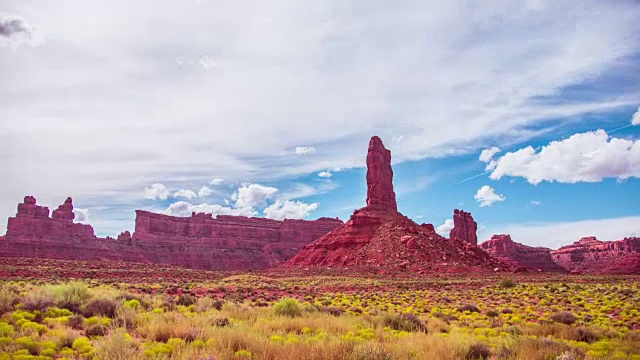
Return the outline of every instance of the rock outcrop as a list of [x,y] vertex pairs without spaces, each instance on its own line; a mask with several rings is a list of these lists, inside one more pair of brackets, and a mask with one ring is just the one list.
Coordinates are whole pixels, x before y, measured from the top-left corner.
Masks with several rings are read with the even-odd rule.
[[450,230],[450,239],[456,239],[473,245],[477,245],[477,224],[474,220],[471,214],[462,210],[455,209],[453,219],[454,223],[454,227]]
[[374,135],[370,142],[367,157],[367,206],[355,211],[345,224],[307,245],[296,255],[279,268],[294,268],[321,267],[363,269],[383,272],[398,271],[408,271],[422,273],[445,272],[492,271],[497,268],[506,269],[507,267],[477,247],[456,239],[450,240],[436,234],[432,224],[419,225],[398,212],[393,189],[390,151],[385,149],[380,139]]
[[90,225],[74,223],[73,203],[70,197],[49,216],[49,208],[37,205],[33,196],[27,196],[23,203],[19,204],[16,216],[9,219],[6,236],[0,238],[0,257],[25,257],[76,260],[104,259],[176,265],[193,268],[212,270],[241,270],[266,268],[290,258],[305,245],[343,224],[339,219],[322,218],[314,221],[300,220],[285,220],[281,221],[235,216],[219,216],[214,218],[211,214],[197,214],[184,218],[152,213],[140,210],[136,211],[136,230],[133,235],[126,231],[120,234],[117,239],[96,237]]
[[602,241],[598,240],[594,237],[585,237],[570,245],[564,246],[556,250],[551,251],[551,256],[556,263],[566,269],[572,271],[578,271],[584,273],[630,274],[640,274],[640,238],[636,237],[626,238],[622,240],[614,241]]
[[531,247],[512,241],[510,235],[493,235],[491,239],[479,245],[481,248],[494,257],[512,266],[517,269],[524,269],[534,271],[554,272],[565,273],[568,271],[554,262],[551,255],[551,249],[543,247]]
[[397,210],[396,197],[393,187],[393,171],[391,165],[391,151],[385,148],[380,138],[374,135],[370,141],[366,160],[367,168],[367,173],[366,177],[367,183],[367,205],[385,207],[395,210]]

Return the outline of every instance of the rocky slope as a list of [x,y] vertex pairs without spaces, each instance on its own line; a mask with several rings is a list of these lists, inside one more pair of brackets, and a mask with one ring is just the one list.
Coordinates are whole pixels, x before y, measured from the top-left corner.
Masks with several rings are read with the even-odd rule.
[[323,218],[314,221],[298,220],[286,220],[282,221],[234,216],[219,216],[214,218],[209,214],[197,214],[184,218],[156,214],[140,210],[136,212],[136,230],[133,235],[125,231],[116,239],[95,237],[93,228],[89,225],[74,223],[73,203],[70,197],[49,216],[49,208],[37,205],[34,197],[28,195],[18,207],[16,216],[8,219],[7,235],[0,238],[0,257],[28,257],[73,260],[105,259],[176,265],[192,268],[214,270],[241,270],[266,268],[290,258],[305,245],[341,225],[342,220]]
[[488,253],[498,259],[520,270],[529,270],[549,272],[567,272],[567,270],[554,262],[551,255],[551,249],[542,247],[532,247],[515,242],[511,239],[510,235],[493,235],[491,239],[481,244],[480,247]]
[[391,153],[375,135],[370,141],[367,156],[367,206],[354,212],[348,221],[343,225],[306,246],[282,267],[322,267],[365,268],[382,271],[407,270],[420,273],[442,272],[491,271],[497,269],[507,269],[505,265],[491,257],[487,253],[470,243],[460,239],[447,239],[435,233],[432,225],[428,224],[419,225],[398,212],[392,182]]

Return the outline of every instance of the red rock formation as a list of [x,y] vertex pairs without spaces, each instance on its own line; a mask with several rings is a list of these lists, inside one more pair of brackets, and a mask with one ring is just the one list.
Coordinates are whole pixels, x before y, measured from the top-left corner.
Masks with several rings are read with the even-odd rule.
[[491,239],[479,245],[479,247],[491,255],[505,263],[509,264],[517,269],[526,270],[524,269],[549,272],[566,272],[566,270],[555,263],[551,256],[551,249],[540,247],[531,247],[513,241],[509,235],[493,235]]
[[372,137],[367,157],[367,184],[369,189],[366,207],[355,211],[348,221],[343,225],[306,246],[285,264],[280,268],[297,267],[339,267],[377,269],[382,271],[397,270],[407,270],[420,273],[431,272],[447,272],[492,271],[496,268],[507,269],[505,265],[494,259],[481,249],[458,240],[448,240],[438,235],[430,224],[419,225],[397,212],[392,182],[391,156],[378,137]]
[[105,259],[176,265],[200,269],[223,270],[261,269],[290,258],[306,244],[343,224],[339,219],[322,218],[314,221],[298,220],[288,220],[280,221],[265,219],[230,216],[220,216],[213,218],[211,214],[194,214],[190,217],[182,218],[150,213],[145,211],[137,211],[136,232],[132,235],[127,231],[120,234],[117,240],[111,238],[103,239],[95,237],[92,226],[73,223],[73,206],[70,198],[55,211],[50,219],[48,209],[37,205],[34,197],[26,197],[24,203],[19,205],[16,217],[9,218],[7,235],[0,238],[0,256],[45,258],[71,260]]
[[59,219],[64,221],[71,222],[74,220],[75,216],[73,209],[72,198],[68,197],[65,202],[61,205],[55,210],[54,210],[52,214],[52,218]]
[[161,253],[152,262],[166,263],[178,265],[189,264],[189,267],[207,269],[259,269],[271,266],[290,258],[305,245],[341,225],[343,221],[323,217],[315,221],[286,219],[282,221],[258,218],[218,215],[215,219],[209,214],[193,214],[189,218],[175,217],[136,210],[136,228],[132,238],[133,243],[141,245],[162,245],[175,247],[171,252]]
[[31,196],[26,196],[23,203],[19,204],[16,216],[8,219],[7,236],[41,236],[68,238],[95,238],[93,228],[88,225],[73,223],[73,206],[69,198],[53,212],[53,218],[49,218],[49,208],[36,205],[36,199]]
[[556,250],[551,251],[552,257],[557,264],[570,271],[575,270],[585,273],[604,273],[627,274],[640,274],[640,238],[634,237],[616,241],[602,241],[598,240],[594,237],[585,237],[570,245],[564,246]]
[[367,205],[372,205],[386,207],[397,210],[396,198],[392,183],[393,177],[393,172],[391,166],[391,152],[385,148],[380,138],[374,135],[370,140],[366,162],[367,166]]
[[453,216],[454,226],[450,232],[450,238],[459,240],[473,245],[477,245],[477,224],[474,220],[470,213],[462,210],[455,209],[454,212],[454,218]]

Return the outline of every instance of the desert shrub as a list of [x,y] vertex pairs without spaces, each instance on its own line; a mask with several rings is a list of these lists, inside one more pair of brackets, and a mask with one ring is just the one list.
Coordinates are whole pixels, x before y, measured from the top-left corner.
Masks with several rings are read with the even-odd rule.
[[592,343],[600,339],[599,335],[593,331],[585,327],[578,327],[575,332],[575,336],[574,340],[582,342],[591,343]]
[[84,313],[86,317],[98,316],[102,316],[110,318],[116,318],[116,311],[119,305],[116,301],[107,299],[96,299],[91,301],[86,305]]
[[89,299],[90,295],[87,285],[78,281],[75,281],[64,284],[46,286],[45,291],[52,295],[56,303],[57,307],[67,309],[74,312],[78,312],[83,303],[84,303]]
[[457,308],[457,311],[462,312],[466,311],[478,313],[480,312],[479,308],[475,305],[471,304],[466,304]]
[[280,315],[294,317],[302,315],[302,307],[298,300],[291,298],[284,298],[277,302],[274,306],[274,310],[276,315]]
[[0,286],[0,315],[1,315],[7,312],[13,311],[15,305],[19,302],[19,298],[17,294],[8,286]]
[[224,301],[220,300],[215,300],[212,305],[213,308],[219,311],[221,310],[224,304]]
[[115,332],[111,335],[103,338],[102,340],[97,342],[96,347],[96,353],[100,359],[121,360],[127,360],[135,358],[137,348],[130,335],[121,330]]
[[88,327],[85,331],[85,335],[93,337],[96,336],[103,336],[107,334],[108,332],[108,328],[104,325],[100,324],[96,324]]
[[464,360],[472,360],[489,359],[491,356],[491,349],[487,346],[481,343],[478,343],[471,345],[464,356]]
[[576,319],[575,314],[574,316],[571,312],[565,311],[561,311],[554,314],[549,318],[555,322],[560,323],[568,325],[575,323]]
[[140,332],[145,335],[148,339],[159,342],[165,342],[172,338],[178,338],[191,341],[192,340],[199,335],[199,329],[194,326],[194,320],[183,315],[174,313],[164,313],[150,318],[146,324],[142,324],[138,330]]
[[55,300],[53,296],[48,292],[44,291],[44,289],[36,289],[38,290],[33,290],[26,295],[23,301],[23,309],[30,311],[39,311],[44,312],[50,307],[55,305]]
[[382,316],[382,322],[383,326],[388,327],[394,330],[404,331],[411,332],[421,332],[428,333],[426,323],[422,321],[416,316],[412,314],[402,314],[388,313]]
[[513,310],[509,308],[505,308],[501,310],[501,313],[504,314],[512,314],[513,312]]
[[116,310],[116,316],[114,320],[114,324],[119,327],[124,327],[128,330],[132,330],[136,329],[138,322],[138,314],[136,310],[130,307],[121,307]]
[[197,312],[205,312],[212,308],[213,308],[214,302],[215,301],[211,298],[207,297],[203,297],[197,299],[195,308]]
[[190,295],[180,295],[177,300],[176,303],[177,305],[188,306],[196,304],[197,300],[196,298]]
[[516,286],[517,285],[515,281],[511,279],[504,279],[499,282],[499,287],[504,288],[512,288]]
[[487,311],[486,315],[489,317],[495,317],[499,316],[499,312],[495,310],[491,310]]
[[337,317],[341,316],[344,312],[342,309],[334,307],[324,307],[320,309],[320,311],[331,315]]
[[212,323],[214,326],[221,327],[227,326],[229,323],[229,319],[225,317],[217,317],[213,319]]
[[80,330],[84,328],[84,323],[85,319],[84,316],[80,315],[75,315],[68,318],[68,320],[67,325],[71,328],[75,330]]

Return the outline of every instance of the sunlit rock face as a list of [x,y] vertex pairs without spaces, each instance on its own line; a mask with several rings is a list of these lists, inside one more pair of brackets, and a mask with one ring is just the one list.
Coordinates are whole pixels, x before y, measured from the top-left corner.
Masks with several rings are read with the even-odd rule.
[[152,213],[140,210],[136,211],[136,230],[132,235],[126,230],[116,238],[97,238],[91,225],[74,223],[73,203],[70,197],[49,216],[49,208],[38,205],[34,196],[27,196],[18,207],[16,216],[9,218],[6,236],[0,238],[0,256],[46,258],[70,260],[104,259],[166,264],[209,270],[241,270],[265,268],[286,260],[294,255],[305,245],[343,224],[339,219],[322,218],[314,221],[300,220],[274,220],[233,216],[219,216],[215,218],[210,214],[194,214],[190,217],[176,217]]
[[419,225],[397,211],[391,165],[391,155],[378,136],[373,136],[370,141],[366,160],[367,168],[367,206],[354,211],[349,220],[343,225],[304,247],[302,251],[284,264],[281,268],[304,267],[328,267],[361,268],[384,271],[439,272],[491,271],[509,268],[482,250],[466,241],[457,238],[449,240],[437,234],[432,224]]
[[453,219],[454,223],[454,227],[450,230],[450,238],[459,240],[473,245],[477,245],[477,224],[474,220],[471,214],[462,210],[455,209]]
[[634,274],[640,274],[640,238],[636,237],[626,238],[616,241],[602,241],[598,240],[594,237],[585,237],[571,244],[550,252],[554,261],[559,265],[568,270],[574,270],[586,273]]
[[525,269],[532,271],[557,272],[563,273],[568,271],[555,263],[552,258],[551,253],[551,249],[542,247],[531,247],[513,241],[508,233],[500,235],[493,235],[490,240],[480,244],[480,247],[494,257],[516,268]]

